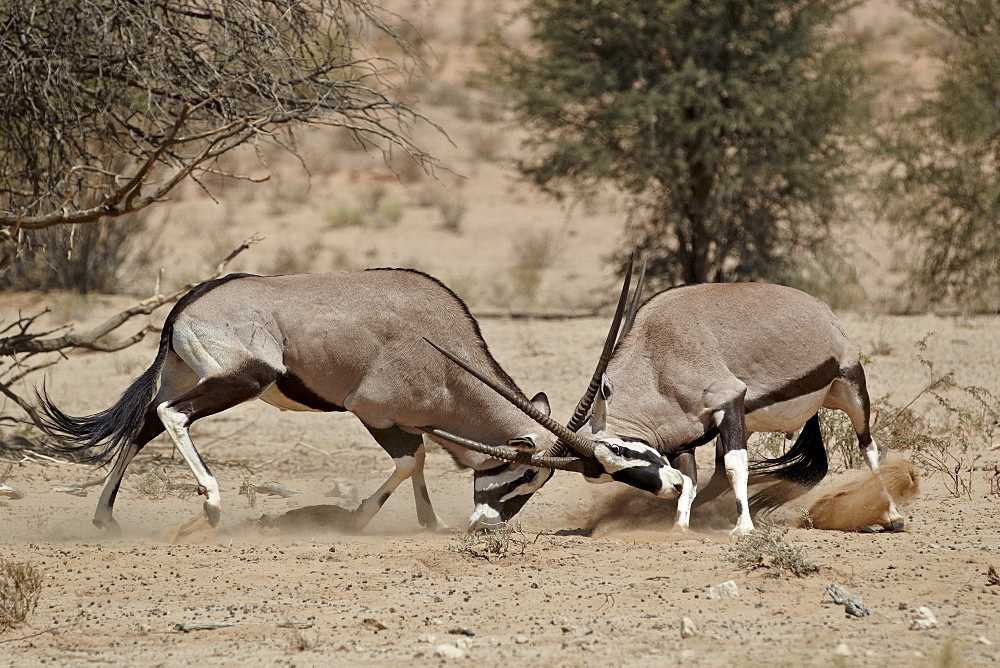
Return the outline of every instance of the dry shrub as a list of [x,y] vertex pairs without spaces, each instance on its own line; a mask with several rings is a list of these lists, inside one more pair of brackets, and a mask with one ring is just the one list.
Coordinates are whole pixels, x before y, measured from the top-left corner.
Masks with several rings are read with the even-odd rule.
[[459,192],[451,191],[442,193],[436,204],[441,217],[442,228],[449,232],[456,233],[460,232],[462,221],[467,211],[468,205],[464,195]]
[[161,500],[166,498],[170,492],[168,480],[151,470],[136,483],[136,491],[143,497],[153,500]]
[[8,628],[24,622],[36,607],[40,596],[42,585],[42,575],[41,571],[28,562],[20,562],[0,561],[0,633]]
[[16,243],[9,242],[0,245],[0,289],[25,291],[59,289],[83,293],[114,293],[124,291],[139,274],[147,270],[157,250],[158,233],[149,231],[148,214],[145,211],[82,226],[60,226],[21,233]]
[[759,569],[769,569],[775,577],[780,577],[787,571],[799,577],[818,571],[819,567],[807,558],[803,547],[785,541],[784,537],[789,529],[766,521],[758,521],[755,531],[748,535],[739,537],[735,544],[731,546],[725,558],[741,570],[748,571]]
[[511,271],[511,277],[515,294],[529,300],[534,300],[537,295],[546,270],[551,266],[559,247],[557,235],[552,230],[527,230],[516,238],[513,245],[514,265]]
[[[861,527],[881,524],[889,506],[889,500],[883,492],[882,484],[897,504],[915,497],[919,492],[919,471],[911,462],[895,459],[881,466],[877,474],[869,472],[820,497],[809,507],[805,519],[800,521],[800,525],[829,530],[854,531]],[[881,483],[876,479],[876,475],[881,479]]]
[[458,545],[452,551],[469,554],[475,557],[482,558],[489,560],[491,555],[501,559],[514,554],[523,555],[529,541],[522,531],[519,523],[511,523],[503,522],[499,526],[489,529],[482,529],[457,536]]

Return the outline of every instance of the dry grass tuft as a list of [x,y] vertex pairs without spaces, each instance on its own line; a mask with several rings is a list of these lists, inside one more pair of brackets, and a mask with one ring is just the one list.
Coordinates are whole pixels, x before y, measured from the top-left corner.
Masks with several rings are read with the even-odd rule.
[[513,555],[523,555],[528,542],[527,538],[521,530],[519,523],[509,523],[505,522],[492,529],[483,529],[459,535],[457,539],[458,545],[452,548],[452,551],[490,560],[491,555],[497,558],[502,558]]
[[0,633],[8,628],[24,622],[36,607],[40,596],[42,585],[42,575],[41,571],[28,562],[18,562],[0,561]]
[[763,520],[758,520],[756,530],[749,535],[740,537],[727,553],[726,560],[735,564],[740,570],[749,571],[768,568],[773,576],[780,577],[787,571],[799,577],[818,571],[820,567],[805,557],[804,547],[784,541],[784,537],[789,529]]

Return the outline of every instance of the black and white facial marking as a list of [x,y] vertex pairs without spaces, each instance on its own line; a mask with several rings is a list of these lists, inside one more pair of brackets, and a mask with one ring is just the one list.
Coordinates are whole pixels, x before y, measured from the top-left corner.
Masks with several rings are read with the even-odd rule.
[[554,473],[553,469],[537,468],[515,463],[504,463],[496,467],[474,472],[474,510],[470,518],[469,530],[495,527],[513,517],[536,491],[542,487]]
[[632,439],[610,438],[597,441],[594,456],[604,470],[599,475],[585,474],[587,481],[595,483],[618,481],[665,498],[673,498],[681,493],[685,488],[685,476],[671,466],[661,454],[643,441]]

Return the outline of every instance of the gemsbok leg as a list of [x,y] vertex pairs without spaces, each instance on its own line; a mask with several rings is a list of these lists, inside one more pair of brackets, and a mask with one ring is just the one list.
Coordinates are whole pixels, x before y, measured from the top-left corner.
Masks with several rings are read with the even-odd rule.
[[446,525],[433,509],[426,486],[423,470],[425,458],[425,452],[422,435],[405,432],[397,426],[383,429],[365,426],[379,444],[392,458],[396,468],[391,476],[371,495],[363,501],[355,511],[355,530],[361,531],[381,508],[398,486],[408,478],[412,480],[419,524],[432,530],[447,529]]

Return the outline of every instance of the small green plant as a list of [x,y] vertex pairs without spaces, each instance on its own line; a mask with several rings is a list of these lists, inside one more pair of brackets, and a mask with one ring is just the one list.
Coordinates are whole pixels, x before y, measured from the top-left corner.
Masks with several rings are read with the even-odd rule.
[[436,204],[440,214],[443,228],[447,231],[454,233],[458,233],[461,227],[461,223],[467,210],[467,202],[462,194],[455,192],[449,192],[441,195]]
[[330,227],[334,229],[363,225],[367,222],[368,218],[364,210],[360,207],[344,204],[340,204],[326,211],[325,216],[327,222]]
[[[945,478],[947,491],[955,497],[972,498],[975,466],[983,451],[991,447],[1000,424],[1000,401],[983,387],[957,385],[953,370],[943,373],[924,355],[932,333],[917,342],[917,358],[928,374],[927,385],[903,407],[879,412],[887,417],[875,421],[873,431],[876,441],[894,450],[909,451],[913,460],[922,467]],[[933,421],[914,411],[911,407],[923,396],[931,397],[936,406]]]
[[241,476],[241,485],[239,491],[239,495],[246,496],[248,500],[248,504],[252,508],[256,506],[257,498],[257,491],[256,486],[251,480],[250,473],[247,469],[243,469]]
[[20,562],[0,561],[0,633],[8,628],[24,622],[36,607],[41,593],[42,585],[42,574],[40,570],[28,562]]
[[789,529],[764,520],[758,520],[755,532],[737,539],[736,543],[730,547],[725,559],[735,564],[738,569],[749,572],[758,569],[768,569],[774,577],[782,577],[786,571],[800,577],[818,571],[819,567],[805,556],[805,548],[783,540]]
[[400,222],[405,214],[405,204],[394,197],[388,197],[381,200],[374,214],[375,219],[379,224],[387,226],[394,225]]
[[515,293],[532,301],[537,294],[545,272],[551,265],[555,257],[558,247],[556,235],[551,230],[529,230],[517,237],[513,243],[514,265],[511,272]]
[[311,270],[314,258],[322,252],[323,248],[322,242],[317,240],[303,248],[287,246],[282,246],[277,249],[263,269],[264,273],[272,275],[305,273]]
[[481,529],[457,536],[458,545],[452,551],[467,553],[475,557],[489,560],[491,555],[502,558],[515,554],[523,555],[528,542],[527,538],[521,530],[519,523],[512,523],[502,522],[498,527],[487,529]]

